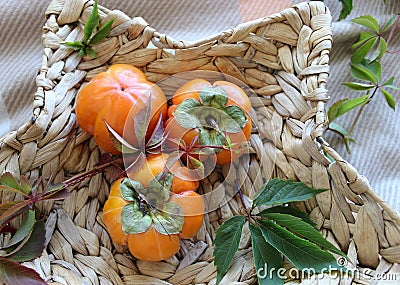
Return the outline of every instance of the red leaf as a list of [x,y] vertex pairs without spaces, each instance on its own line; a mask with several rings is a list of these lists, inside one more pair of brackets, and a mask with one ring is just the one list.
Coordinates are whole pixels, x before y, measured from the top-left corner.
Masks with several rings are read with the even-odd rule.
[[149,123],[151,119],[151,95],[150,95],[146,104],[144,108],[143,108],[135,115],[134,120],[134,127],[136,138],[140,145],[142,145],[144,141],[146,133],[148,129]]
[[126,172],[119,166],[115,164],[113,164],[105,170],[105,176],[111,181],[113,181],[126,176]]
[[22,285],[47,285],[47,283],[41,278],[37,272],[14,261],[9,260],[5,258],[0,257],[0,283],[11,285],[15,284]]
[[164,127],[163,125],[162,114],[161,112],[157,123],[156,126],[153,131],[148,142],[147,142],[146,146],[151,148],[157,145],[158,145],[164,141],[165,141]]

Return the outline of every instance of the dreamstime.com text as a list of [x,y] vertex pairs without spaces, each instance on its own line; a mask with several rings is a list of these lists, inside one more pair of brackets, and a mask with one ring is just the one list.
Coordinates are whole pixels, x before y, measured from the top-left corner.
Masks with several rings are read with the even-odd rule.
[[283,280],[292,279],[298,280],[299,279],[304,279],[321,280],[325,278],[336,279],[350,279],[354,278],[359,280],[362,275],[362,279],[366,280],[377,281],[400,281],[400,275],[393,273],[375,273],[371,270],[367,269],[363,269],[361,270],[356,268],[352,269],[337,268],[330,266],[327,268],[322,269],[318,274],[315,269],[311,268],[305,268],[301,270],[294,268],[268,268],[267,264],[265,264],[264,268],[259,268],[257,271],[257,275],[259,279],[271,278],[275,275]]

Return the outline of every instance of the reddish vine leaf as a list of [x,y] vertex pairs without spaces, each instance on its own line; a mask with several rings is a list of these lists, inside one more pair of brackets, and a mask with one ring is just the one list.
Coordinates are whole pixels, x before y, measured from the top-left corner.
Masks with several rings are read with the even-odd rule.
[[45,228],[45,224],[43,220],[41,220],[36,222],[34,226],[31,234],[26,241],[20,248],[20,249],[8,257],[9,259],[14,261],[19,262],[29,261],[41,256],[45,247],[45,235],[46,231]]
[[27,267],[23,266],[17,262],[4,258],[0,257],[0,283],[8,284],[29,285],[48,285],[39,275],[36,271]]
[[4,211],[1,215],[0,218],[0,230],[5,226],[13,219],[17,216],[29,210],[29,205],[30,207],[31,201],[29,200],[21,200],[21,202],[12,206]]

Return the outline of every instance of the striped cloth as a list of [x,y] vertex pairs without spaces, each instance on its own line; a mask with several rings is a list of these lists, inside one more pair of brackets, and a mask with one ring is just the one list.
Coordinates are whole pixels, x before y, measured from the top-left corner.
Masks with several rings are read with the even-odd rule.
[[[41,31],[44,20],[44,11],[51,0],[11,0],[2,2],[0,9],[0,79],[0,135],[10,130],[14,130],[30,119],[32,104],[35,92],[35,77],[41,62],[42,53],[41,40]],[[157,0],[138,1],[126,0],[100,1],[99,3],[111,9],[119,9],[131,17],[141,16],[157,30],[175,38],[189,41],[206,37],[235,26],[240,23],[275,13],[300,1],[294,0],[205,0],[201,1],[183,0],[171,0],[167,1]],[[363,174],[368,177],[373,188],[395,209],[400,210],[400,199],[396,192],[400,184],[400,112],[393,112],[386,104],[383,96],[376,96],[364,111],[353,134],[358,143],[352,145],[352,155],[347,154],[344,147],[334,136],[327,134],[328,141]],[[350,44],[355,41],[361,29],[356,25],[347,20],[334,23],[334,43],[331,55],[331,72],[327,87],[330,91],[331,103],[342,98],[359,96],[341,85],[344,82],[351,80],[348,73],[349,66]],[[387,0],[385,5],[379,0],[353,0],[355,9],[348,19],[365,14],[371,14],[379,19],[382,25],[393,13],[397,13],[400,6],[400,0]],[[384,63],[384,79],[394,75],[397,83],[400,77],[399,54],[385,56]],[[334,20],[338,19],[341,4],[336,0],[326,0],[325,3],[332,12]],[[348,129],[356,112],[352,112],[337,121]],[[397,35],[389,48],[392,50],[400,48],[400,37]],[[394,96],[400,101],[399,91]]]

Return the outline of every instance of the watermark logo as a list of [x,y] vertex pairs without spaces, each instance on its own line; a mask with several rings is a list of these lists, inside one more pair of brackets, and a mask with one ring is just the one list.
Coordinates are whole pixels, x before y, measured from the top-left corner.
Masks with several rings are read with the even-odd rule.
[[282,267],[278,268],[270,267],[266,264],[257,270],[257,277],[261,279],[270,279],[274,277],[277,277],[283,280],[293,279],[296,280],[303,279],[316,280],[349,280],[353,279],[373,281],[375,285],[379,281],[400,281],[400,274],[390,273],[377,273],[370,269],[363,269],[354,267],[352,268],[346,268],[349,263],[347,259],[343,257],[339,257],[337,260],[338,267],[330,266],[326,268],[323,268],[317,271],[315,268],[308,268],[298,269],[293,267],[289,268]]

